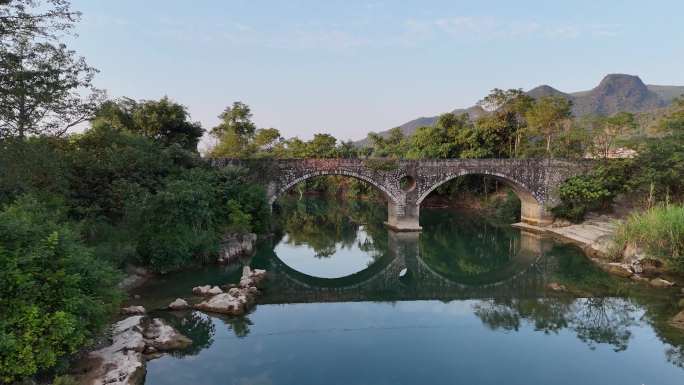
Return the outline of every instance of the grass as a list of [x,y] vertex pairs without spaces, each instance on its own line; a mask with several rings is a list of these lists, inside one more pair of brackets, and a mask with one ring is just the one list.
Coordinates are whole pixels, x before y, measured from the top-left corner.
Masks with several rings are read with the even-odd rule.
[[655,207],[643,212],[633,214],[618,227],[616,234],[616,242],[621,251],[628,244],[635,245],[643,250],[650,256],[663,262],[670,269],[682,272],[684,268],[684,205],[665,205]]

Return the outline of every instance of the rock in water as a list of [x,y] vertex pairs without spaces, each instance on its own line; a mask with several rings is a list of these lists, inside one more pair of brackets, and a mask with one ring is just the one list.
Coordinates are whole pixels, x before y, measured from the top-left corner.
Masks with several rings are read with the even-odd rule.
[[608,263],[601,265],[605,271],[609,273],[620,277],[627,278],[632,276],[633,272],[629,265],[618,263]]
[[193,288],[192,291],[193,294],[201,296],[212,296],[217,295],[223,293],[223,291],[217,286],[211,287],[211,285],[206,285],[204,286],[198,286]]
[[178,298],[168,305],[168,308],[172,310],[185,310],[189,308],[189,304],[185,300],[181,298]]
[[126,315],[142,315],[146,313],[145,307],[141,306],[130,306],[121,309],[121,314]]
[[667,288],[675,285],[674,284],[674,283],[661,278],[654,278],[648,283],[652,286],[658,288]]
[[243,266],[243,272],[241,277],[239,286],[244,288],[248,287],[253,286],[257,287],[261,285],[266,277],[266,271],[259,269],[251,270],[250,266]]
[[243,315],[245,312],[245,303],[242,302],[237,298],[228,293],[224,293],[212,297],[208,300],[194,306],[195,308],[200,310],[231,315]]
[[675,327],[682,329],[684,329],[684,310],[682,311],[681,311],[670,320],[670,324]]
[[558,292],[563,292],[567,291],[566,287],[556,282],[552,282],[547,285],[547,288],[553,291]]

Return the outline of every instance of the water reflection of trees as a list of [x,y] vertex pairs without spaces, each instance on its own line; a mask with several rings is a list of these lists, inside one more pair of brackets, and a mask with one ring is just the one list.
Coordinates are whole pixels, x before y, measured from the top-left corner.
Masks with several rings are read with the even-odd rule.
[[[306,244],[314,250],[316,257],[323,258],[330,257],[340,248],[350,248],[355,245],[374,257],[382,256],[386,250],[387,234],[382,224],[386,214],[386,208],[376,202],[352,201],[342,201],[316,198],[296,199],[286,197],[279,200],[279,209],[280,215],[275,216],[279,230],[288,235],[286,239],[288,244],[295,245]],[[363,239],[357,237],[361,225],[368,236]]]
[[621,351],[626,349],[631,335],[630,327],[636,325],[636,307],[628,300],[613,297],[601,298],[575,299],[563,297],[548,297],[532,299],[495,299],[478,302],[474,307],[475,314],[492,330],[518,330],[525,322],[534,326],[534,330],[546,333],[557,333],[565,328],[574,331],[578,339],[586,343],[593,349],[598,344],[607,344],[612,346],[615,351]]
[[424,229],[420,241],[421,258],[436,271],[445,276],[460,281],[464,278],[471,278],[500,269],[511,261],[519,250],[519,233],[507,227],[496,226],[477,217],[456,212],[429,210],[424,210],[421,219]]
[[192,311],[176,312],[167,313],[165,319],[168,322],[178,331],[189,338],[193,341],[192,345],[180,351],[175,351],[171,353],[176,356],[187,356],[196,355],[213,344],[215,333],[215,327],[210,316],[200,312]]

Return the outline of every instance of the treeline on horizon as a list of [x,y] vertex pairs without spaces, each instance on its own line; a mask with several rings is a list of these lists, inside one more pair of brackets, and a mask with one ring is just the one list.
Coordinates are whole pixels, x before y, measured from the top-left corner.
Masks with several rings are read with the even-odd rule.
[[[118,309],[122,294],[117,286],[128,265],[142,266],[160,273],[215,260],[222,237],[231,232],[268,232],[271,212],[262,187],[254,183],[246,170],[230,168],[220,170],[210,167],[196,148],[206,129],[191,119],[186,108],[170,99],[139,101],[131,99],[107,100],[105,92],[92,86],[97,71],[64,44],[63,36],[71,34],[80,17],[67,0],[45,0],[39,6],[33,0],[11,0],[0,4],[0,382],[8,383],[37,376],[50,376],[63,372],[73,354],[92,343]],[[218,142],[208,155],[216,157],[267,157],[284,158],[323,157],[446,158],[525,157],[582,157],[589,152],[605,159],[616,146],[634,147],[638,155],[634,159],[605,160],[593,173],[569,180],[560,191],[563,202],[556,214],[579,220],[588,211],[607,207],[619,194],[635,194],[649,204],[682,200],[684,167],[684,102],[678,101],[658,124],[659,133],[645,137],[629,113],[580,121],[571,118],[569,101],[557,98],[531,99],[518,90],[495,90],[481,101],[491,113],[472,122],[466,115],[443,114],[435,126],[422,128],[408,138],[396,129],[386,138],[371,134],[370,146],[361,148],[327,134],[317,134],[311,140],[283,139],[277,129],[255,127],[247,105],[236,101],[220,114],[221,123],[208,131]],[[467,177],[462,183],[439,191],[448,196],[462,186],[473,191],[491,190],[491,181]],[[373,194],[369,186],[356,182],[348,189],[353,196]],[[73,126],[89,123],[84,133],[71,133]]]

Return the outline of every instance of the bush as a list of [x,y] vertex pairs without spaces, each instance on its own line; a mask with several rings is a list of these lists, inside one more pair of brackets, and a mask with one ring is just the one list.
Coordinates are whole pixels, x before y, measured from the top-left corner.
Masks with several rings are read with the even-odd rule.
[[641,213],[632,214],[626,221],[619,226],[616,233],[616,243],[620,251],[628,244],[632,244],[642,248],[651,256],[664,262],[670,269],[682,272],[684,268],[684,206],[678,205],[669,205],[667,206],[658,206]]
[[197,168],[184,171],[164,181],[165,187],[156,193],[148,196],[138,205],[129,209],[133,218],[129,219],[138,234],[138,250],[142,263],[150,266],[157,271],[168,271],[182,267],[198,259],[205,260],[217,254],[221,237],[227,232],[240,232],[261,231],[265,229],[268,215],[268,208],[263,191],[245,183],[237,172]]
[[71,223],[65,220],[63,207],[49,207],[30,196],[23,196],[0,213],[0,381],[9,382],[52,367],[65,355],[74,352],[91,338],[93,334],[102,328],[118,306],[120,298],[116,286],[119,277],[110,265],[94,257],[91,249],[85,246],[78,236],[78,229]]
[[614,194],[603,186],[593,176],[577,176],[569,179],[560,187],[559,192],[562,203],[552,209],[554,215],[576,221],[581,221],[584,217],[587,211],[598,209],[604,205]]

